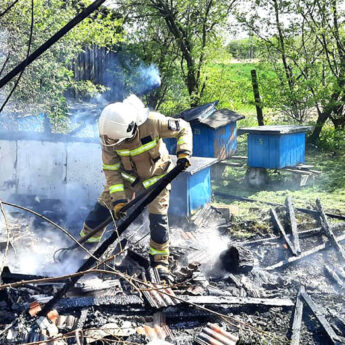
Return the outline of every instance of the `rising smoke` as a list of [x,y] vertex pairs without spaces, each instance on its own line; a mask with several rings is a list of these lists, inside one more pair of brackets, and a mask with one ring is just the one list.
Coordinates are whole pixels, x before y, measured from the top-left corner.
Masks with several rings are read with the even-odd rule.
[[[2,166],[0,170],[0,193],[4,201],[12,201],[42,213],[72,231],[73,235],[78,236],[86,215],[102,191],[105,182],[102,170],[100,145],[98,139],[97,119],[104,106],[110,102],[120,101],[131,93],[144,95],[160,85],[159,70],[153,65],[147,65],[143,62],[114,55],[104,68],[103,77],[108,90],[105,94],[99,94],[87,101],[68,100],[70,105],[68,120],[75,137],[86,138],[89,142],[82,141],[65,136],[57,137],[46,132],[47,115],[41,113],[39,104],[30,114],[22,113],[14,117],[8,112],[2,112],[0,119],[0,161]],[[26,219],[21,213],[11,219],[11,225],[19,231],[12,232],[15,251],[11,250],[6,262],[14,272],[54,276],[74,272],[80,265],[82,258],[75,256],[61,264],[54,264],[52,257],[54,250],[71,245],[65,236],[48,226],[35,224],[34,220],[23,224],[21,220]],[[0,225],[0,234],[4,235],[4,227]],[[25,130],[25,139],[18,135]],[[12,105],[16,104],[12,98]]]

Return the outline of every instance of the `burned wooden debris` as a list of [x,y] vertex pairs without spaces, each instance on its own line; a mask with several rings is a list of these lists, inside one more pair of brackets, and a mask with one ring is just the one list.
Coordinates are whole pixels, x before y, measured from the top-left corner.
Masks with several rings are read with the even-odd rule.
[[345,251],[341,245],[338,242],[328,222],[327,218],[320,200],[318,198],[316,201],[316,206],[319,213],[322,228],[324,232],[330,241],[332,245],[337,251],[342,260],[345,260]]
[[[305,321],[303,304],[312,301],[311,311],[319,316],[323,332],[334,345],[343,342],[342,328],[333,326],[345,320],[343,313],[329,312],[330,307],[320,301],[315,305],[316,299],[301,289],[295,302],[295,297],[299,288],[288,270],[283,274],[276,269],[285,266],[328,248],[334,248],[328,236],[323,239],[324,229],[320,228],[301,231],[302,226],[297,224],[291,200],[287,200],[285,210],[288,217],[285,233],[297,255],[292,255],[287,250],[283,250],[287,258],[264,268],[262,257],[258,255],[258,249],[267,247],[265,243],[272,243],[272,248],[282,251],[282,244],[286,237],[260,240],[251,244],[233,241],[223,250],[228,253],[235,250],[227,264],[237,269],[230,273],[220,265],[221,250],[216,245],[217,257],[213,270],[220,270],[216,275],[204,269],[211,260],[209,253],[197,245],[203,235],[206,241],[211,238],[207,220],[199,221],[206,229],[204,234],[200,228],[182,229],[172,235],[184,243],[183,247],[177,248],[171,264],[174,283],[170,285],[162,284],[156,271],[150,267],[143,246],[133,244],[129,238],[126,247],[114,252],[115,256],[121,252],[121,260],[113,259],[98,265],[100,272],[86,275],[76,283],[74,287],[55,304],[55,308],[44,315],[40,315],[45,304],[49,302],[64,281],[48,281],[44,284],[37,282],[27,283],[32,278],[36,280],[43,277],[22,275],[5,270],[3,274],[3,284],[10,283],[18,284],[1,290],[4,297],[0,304],[4,311],[0,313],[0,343],[11,344],[50,340],[51,344],[98,344],[104,338],[116,342],[148,343],[152,341],[163,341],[173,344],[237,344],[242,337],[245,344],[258,344],[260,337],[264,337],[267,344],[284,343],[288,334],[289,319],[293,318],[291,333],[291,344],[315,344],[305,340],[306,332],[301,323]],[[319,263],[326,284],[334,283],[335,299],[344,300],[341,294],[345,273],[330,256],[330,261]],[[345,235],[341,232],[345,225],[340,224],[328,225],[339,244],[345,239]],[[304,241],[315,238],[324,241],[307,249]],[[320,327],[316,322],[308,331],[308,340],[314,327]],[[298,237],[301,253],[297,251],[296,236]],[[22,279],[27,280],[24,286],[19,285]],[[232,222],[228,216],[227,222]],[[308,292],[313,290],[308,286]]]
[[285,204],[287,209],[287,213],[289,217],[293,242],[293,246],[297,254],[297,255],[301,253],[299,238],[297,227],[296,217],[295,216],[295,212],[291,197],[289,195],[286,199]]
[[325,313],[323,309],[314,302],[307,292],[302,290],[301,292],[301,296],[307,304],[308,306],[323,328],[329,339],[329,340],[332,344],[339,345],[342,343],[340,339],[335,333],[333,329],[325,317]]
[[302,286],[297,296],[296,301],[294,313],[294,315],[292,327],[291,341],[291,345],[299,345],[300,343],[301,329],[302,324],[303,308],[303,303],[301,297],[301,293],[305,291],[305,288]]
[[236,245],[231,244],[220,256],[220,262],[222,263],[222,267],[229,272],[234,273],[248,273],[253,269],[254,265],[254,258],[252,253],[249,249],[242,246]]
[[292,254],[296,256],[298,255],[298,253],[293,243],[292,244],[286,233],[277,215],[275,210],[271,208],[270,210],[273,222],[284,238]]
[[[337,253],[343,261],[345,257],[345,251],[339,242],[345,240],[345,236],[343,235],[336,237],[333,232],[333,227],[329,224],[321,203],[319,199],[316,200],[316,207],[318,211],[318,216],[321,222],[320,235],[325,234],[328,240],[325,242],[308,250],[304,250],[303,252],[298,252],[297,249],[300,248],[299,239],[300,235],[297,231],[297,224],[294,218],[294,214],[292,202],[290,198],[286,198],[287,211],[289,215],[292,235],[293,244],[290,240],[278,218],[278,217],[274,209],[270,209],[272,220],[281,233],[290,250],[294,257],[290,257],[266,268],[266,270],[271,271],[283,267],[301,260],[332,246],[336,249]],[[312,230],[311,234],[318,234],[318,231]],[[342,224],[338,227],[343,228],[343,224]]]

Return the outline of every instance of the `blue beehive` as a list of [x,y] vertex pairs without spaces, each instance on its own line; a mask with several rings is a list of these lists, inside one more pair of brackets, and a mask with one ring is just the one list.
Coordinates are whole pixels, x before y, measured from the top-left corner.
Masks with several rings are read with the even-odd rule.
[[[210,167],[218,161],[216,159],[206,158],[192,157],[191,162],[192,164],[190,168],[180,174],[172,183],[172,189],[170,197],[170,201],[169,214],[181,217],[189,216],[203,206],[211,201],[212,189],[211,191],[210,171]],[[175,155],[172,159],[176,161]]]
[[[190,123],[193,131],[193,155],[199,157],[213,157],[221,159],[229,158],[236,150],[237,146],[237,121],[245,117],[227,109],[216,110],[216,106],[218,102],[213,102],[208,104],[193,108],[180,113],[177,117],[182,118]],[[176,150],[176,140],[170,139],[165,139],[168,149],[171,154],[175,154]]]
[[305,159],[305,142],[306,132],[312,127],[306,126],[275,125],[277,126],[264,126],[248,128],[241,128],[241,133],[248,133],[248,167],[261,168],[275,169],[295,166],[300,163],[304,163]]

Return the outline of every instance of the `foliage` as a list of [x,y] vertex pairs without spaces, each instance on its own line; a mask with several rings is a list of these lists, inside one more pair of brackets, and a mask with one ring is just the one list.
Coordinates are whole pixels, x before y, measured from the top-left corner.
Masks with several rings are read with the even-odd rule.
[[325,126],[322,131],[320,136],[320,140],[319,141],[318,146],[325,151],[331,151],[335,153],[340,153],[345,151],[345,132],[344,130],[339,128],[335,129],[329,126]]
[[239,10],[239,19],[247,29],[260,39],[262,58],[273,66],[278,77],[279,83],[279,97],[281,104],[280,109],[293,119],[301,123],[309,119],[312,114],[317,112],[317,119],[315,129],[311,137],[311,141],[315,142],[319,137],[321,130],[327,119],[331,119],[335,126],[345,126],[345,118],[343,110],[345,83],[345,57],[343,24],[345,17],[337,0],[328,1],[324,0],[310,0],[306,1],[294,0],[283,1],[273,0],[259,0],[252,4],[253,15],[249,16],[247,12]]
[[228,43],[227,48],[227,49],[232,56],[234,58],[239,60],[252,59],[256,58],[258,53],[257,38],[255,37],[249,37],[251,38],[247,38],[238,40],[233,40]]
[[[27,67],[7,109],[11,113],[23,110],[27,111],[32,105],[37,113],[45,112],[49,114],[55,130],[60,129],[67,111],[67,107],[65,94],[68,89],[79,89],[85,94],[91,94],[103,89],[89,82],[77,82],[72,71],[73,61],[86,45],[95,44],[102,46],[112,46],[123,38],[118,29],[122,23],[120,19],[114,19],[112,14],[99,11],[90,18],[86,19],[56,43],[38,59]],[[31,1],[19,1],[6,16],[0,17],[1,32],[0,55],[0,67],[4,62],[9,54],[9,59],[2,74],[4,75],[25,58],[31,14]],[[69,21],[86,6],[92,1],[34,0],[34,26],[31,52],[42,44]],[[10,4],[12,0],[4,0],[0,6],[0,12]],[[4,90],[2,96],[5,97],[13,86],[14,80]]]
[[[194,0],[190,1],[182,0],[147,0],[139,2],[130,0],[123,2],[122,10],[126,15],[128,25],[133,26],[135,21],[135,29],[130,36],[130,41],[135,43],[138,49],[137,53],[142,54],[145,60],[149,58],[158,65],[162,74],[162,89],[160,93],[156,93],[156,99],[152,102],[158,109],[163,100],[170,100],[172,96],[177,100],[182,99],[182,104],[196,105],[200,103],[207,81],[203,75],[203,68],[207,62],[210,52],[221,45],[220,29],[225,26],[228,15],[235,1],[226,2],[210,0]],[[186,91],[182,90],[182,82]],[[173,86],[167,86],[170,82]]]

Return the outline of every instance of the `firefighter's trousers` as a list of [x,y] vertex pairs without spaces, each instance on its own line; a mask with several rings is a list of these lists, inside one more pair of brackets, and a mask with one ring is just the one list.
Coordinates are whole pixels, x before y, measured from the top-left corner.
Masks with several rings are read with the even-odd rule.
[[[168,213],[170,190],[171,188],[169,184],[148,206],[150,226],[150,232],[151,236],[149,253],[156,264],[161,263],[168,264],[169,248],[169,236]],[[110,215],[109,210],[112,210],[112,203],[108,189],[106,188],[100,196],[92,211],[88,215],[86,219],[80,235],[85,236],[99,225],[103,223]],[[127,199],[130,201],[136,195],[145,191],[144,187],[140,185],[132,187],[129,183],[125,182],[125,188]],[[88,242],[100,242],[104,228],[88,240]]]

